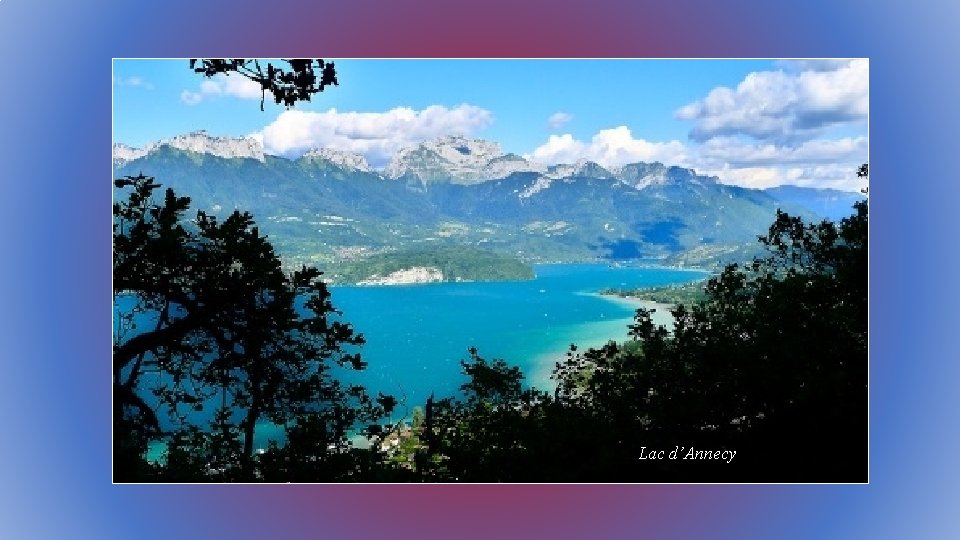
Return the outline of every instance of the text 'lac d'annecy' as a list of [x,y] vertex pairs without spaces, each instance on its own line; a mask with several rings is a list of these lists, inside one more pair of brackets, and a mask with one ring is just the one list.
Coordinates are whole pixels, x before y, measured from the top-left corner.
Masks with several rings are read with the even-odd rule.
[[737,453],[736,450],[699,450],[694,447],[677,446],[672,450],[668,452],[664,450],[647,449],[644,445],[641,449],[639,459],[644,460],[659,460],[668,459],[675,460],[679,459],[688,460],[721,460],[727,463],[731,463]]

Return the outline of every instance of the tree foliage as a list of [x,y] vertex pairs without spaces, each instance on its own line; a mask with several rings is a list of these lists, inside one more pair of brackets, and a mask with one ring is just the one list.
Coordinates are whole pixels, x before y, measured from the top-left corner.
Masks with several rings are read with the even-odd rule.
[[[856,203],[853,215],[838,222],[809,223],[781,211],[759,242],[766,254],[748,263],[729,265],[706,283],[703,297],[673,310],[673,330],[654,324],[649,310],[638,310],[625,342],[581,350],[574,345],[555,369],[556,391],[550,394],[524,386],[522,372],[501,359],[486,360],[473,347],[461,365],[466,379],[458,396],[431,398],[409,425],[377,423],[399,404],[391,396],[370,397],[362,387],[341,384],[331,371],[334,365],[363,369],[357,349],[364,339],[338,317],[318,270],[307,266],[289,275],[249,214],[236,212],[220,221],[200,211],[187,221],[190,200],[166,190],[160,202],[151,196],[160,185],[142,175],[119,178],[115,186],[128,197],[114,205],[114,290],[117,327],[114,338],[115,467],[117,480],[226,481],[663,482],[689,481],[780,482],[859,482],[867,479],[867,328],[868,202]],[[263,421],[284,427],[285,437],[256,453],[252,442]],[[684,450],[737,451],[732,461],[685,461]],[[151,465],[143,459],[148,444],[159,440],[167,445],[165,465]],[[639,459],[648,451],[681,449],[681,459]],[[350,443],[350,433],[366,435],[371,445],[364,450]]]
[[[854,214],[840,223],[807,223],[781,212],[760,241],[769,254],[746,265],[731,264],[707,283],[705,299],[675,308],[676,327],[672,332],[652,322],[650,310],[638,310],[628,341],[580,351],[574,346],[555,371],[558,388],[553,396],[521,388],[521,372],[500,361],[488,362],[471,350],[471,361],[462,364],[469,381],[463,388],[465,399],[439,399],[428,439],[429,459],[420,459],[427,478],[451,481],[610,481],[762,481],[841,482],[866,480],[867,420],[867,202],[857,203]],[[682,460],[684,450],[737,450],[738,456],[730,462]],[[681,449],[680,459],[639,460],[644,451]]]
[[357,350],[364,340],[350,325],[339,320],[319,270],[307,266],[288,275],[282,271],[279,259],[248,213],[236,211],[221,221],[198,210],[193,220],[184,219],[190,202],[167,188],[161,203],[151,197],[158,184],[142,175],[115,180],[116,188],[128,196],[114,205],[114,290],[117,327],[114,337],[115,454],[118,480],[143,471],[142,457],[149,441],[168,443],[168,472],[217,471],[206,476],[216,479],[252,478],[255,473],[253,440],[263,420],[286,427],[291,442],[304,430],[323,430],[325,446],[313,450],[323,453],[348,447],[347,434],[361,422],[370,422],[387,412],[388,399],[372,400],[360,386],[343,385],[330,372],[334,365],[360,370],[365,366]]
[[518,480],[523,478],[531,460],[536,459],[536,449],[527,446],[527,442],[535,439],[528,430],[533,426],[529,416],[548,396],[534,389],[523,389],[523,376],[519,368],[511,366],[501,359],[488,361],[480,356],[475,348],[469,348],[469,360],[460,362],[468,381],[461,386],[462,397],[448,397],[428,404],[422,438],[425,444],[424,451],[418,460],[418,470],[423,480],[473,482]]
[[281,61],[287,64],[287,68],[279,67],[268,61],[263,68],[259,60],[241,59],[190,59],[190,68],[208,78],[220,74],[228,75],[234,74],[244,77],[259,84],[261,88],[261,111],[263,109],[266,92],[271,94],[276,104],[282,104],[289,108],[302,101],[309,102],[314,94],[322,92],[330,85],[339,85],[334,62],[326,62],[321,59],[290,59]]

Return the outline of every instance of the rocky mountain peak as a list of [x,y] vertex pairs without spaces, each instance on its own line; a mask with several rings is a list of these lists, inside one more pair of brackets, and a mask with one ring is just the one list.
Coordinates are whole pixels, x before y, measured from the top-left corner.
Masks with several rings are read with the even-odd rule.
[[544,170],[542,166],[530,162],[515,154],[504,154],[500,145],[495,142],[478,139],[470,139],[460,136],[446,136],[438,139],[403,148],[394,157],[384,171],[385,176],[392,178],[410,176],[418,179],[424,183],[443,181],[465,184],[506,177],[515,172],[531,171],[538,172]]
[[695,170],[674,166],[666,166],[659,162],[646,163],[640,162],[626,165],[619,169],[617,176],[624,183],[636,189],[643,189],[647,187],[688,182],[700,183],[707,182],[716,183],[716,178],[698,175]]
[[119,166],[125,163],[142,157],[148,154],[146,150],[129,146],[121,143],[114,143],[112,149],[112,156],[114,165]]
[[226,158],[251,158],[264,161],[263,145],[256,139],[245,137],[238,138],[228,137],[210,136],[204,129],[183,135],[178,135],[173,138],[158,142],[156,146],[165,145],[182,150],[208,154]]
[[[639,190],[652,186],[711,183],[717,179],[698,175],[694,170],[658,163],[632,163],[616,168],[606,168],[593,161],[581,159],[571,164],[543,165],[513,153],[504,153],[498,143],[481,139],[470,139],[456,134],[408,146],[397,152],[384,170],[376,172],[361,154],[330,148],[315,148],[304,154],[300,159],[326,161],[344,170],[378,174],[385,178],[396,179],[401,178],[421,184],[438,183],[472,184],[506,178],[516,173],[537,173],[522,192],[524,199],[533,196],[547,188],[555,181],[579,178],[608,179]],[[164,145],[181,150],[214,155],[225,158],[251,158],[263,162],[265,158],[262,142],[252,137],[227,137],[211,136],[206,131],[200,130],[151,143],[140,149],[118,143],[113,145],[113,164],[118,166],[143,157]]]
[[341,168],[349,170],[358,170],[364,172],[371,172],[373,171],[364,157],[356,153],[329,148],[316,148],[305,153],[301,159],[314,160],[323,160],[331,163]]
[[547,176],[554,179],[558,179],[582,176],[601,178],[614,177],[613,173],[595,162],[584,159],[581,159],[572,164],[558,164],[548,167],[546,172]]
[[264,161],[264,153],[262,143],[256,139],[248,137],[239,138],[211,136],[204,130],[199,130],[151,143],[141,148],[135,148],[119,143],[113,144],[113,160],[115,164],[119,165],[146,155],[162,146],[167,146],[181,150],[204,154],[208,154],[226,158],[251,158],[260,161]]

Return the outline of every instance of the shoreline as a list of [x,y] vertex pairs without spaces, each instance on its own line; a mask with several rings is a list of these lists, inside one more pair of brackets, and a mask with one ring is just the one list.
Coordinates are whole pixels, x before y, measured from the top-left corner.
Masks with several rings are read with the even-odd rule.
[[685,266],[674,266],[661,264],[624,262],[620,263],[604,259],[598,260],[558,261],[545,261],[541,262],[533,261],[526,261],[526,263],[533,267],[542,266],[565,265],[602,265],[614,270],[622,269],[623,270],[636,269],[666,270],[706,274],[713,274],[715,271],[705,267]]
[[673,305],[630,297],[622,297],[601,294],[597,292],[582,292],[577,294],[594,297],[628,308],[634,312],[619,318],[588,322],[580,325],[575,333],[584,334],[591,334],[591,337],[578,339],[574,336],[568,336],[567,346],[538,354],[530,360],[530,371],[526,378],[528,386],[552,393],[556,388],[556,381],[550,378],[556,363],[564,360],[569,349],[569,343],[576,343],[579,352],[592,348],[600,348],[611,340],[620,343],[629,340],[628,326],[634,322],[633,316],[637,308],[656,309],[652,315],[653,323],[664,326],[672,333],[674,326],[674,319],[670,311]]
[[675,306],[675,304],[670,304],[628,296],[622,296],[610,294],[592,293],[585,293],[625,307],[629,307],[636,311],[636,309],[643,308],[653,311],[651,316],[655,324],[665,326],[668,330],[672,331],[675,321],[671,311]]
[[[329,280],[325,280],[325,284],[329,287],[371,287],[445,284],[449,283],[512,282],[534,281],[541,277],[535,271],[537,267],[547,266],[592,265],[606,266],[612,270],[666,270],[679,272],[703,274],[705,278],[714,272],[706,268],[694,267],[681,267],[652,264],[617,264],[602,260],[583,260],[579,261],[547,261],[543,262],[529,261],[522,261],[535,270],[532,277],[505,279],[465,279],[458,277],[450,278],[442,274],[437,267],[420,267],[416,266],[395,271],[385,276],[373,275],[356,282]],[[416,275],[430,274],[435,278],[434,272],[440,272],[440,278],[420,281],[411,278]]]

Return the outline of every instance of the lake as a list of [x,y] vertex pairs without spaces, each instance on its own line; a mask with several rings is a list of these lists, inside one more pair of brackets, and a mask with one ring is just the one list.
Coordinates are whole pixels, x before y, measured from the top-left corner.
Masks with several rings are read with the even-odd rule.
[[431,392],[439,396],[453,395],[466,379],[461,373],[460,361],[468,357],[467,349],[473,345],[485,359],[500,358],[521,368],[529,385],[552,390],[553,384],[549,377],[557,359],[562,358],[572,342],[582,347],[602,345],[611,339],[624,340],[636,309],[636,302],[601,297],[595,293],[603,288],[638,288],[687,282],[705,277],[707,272],[659,268],[613,267],[607,264],[558,264],[535,266],[536,278],[530,281],[508,282],[442,283],[398,286],[339,286],[331,288],[332,302],[366,339],[361,355],[369,364],[364,373],[347,375],[348,380],[362,382],[373,392],[382,391],[407,400],[409,406],[422,405]]
[[[468,347],[477,347],[480,356],[489,360],[500,358],[521,368],[527,385],[550,391],[555,387],[550,375],[557,360],[562,359],[572,342],[581,348],[601,345],[610,340],[627,340],[627,326],[632,320],[638,302],[599,296],[596,291],[607,288],[641,288],[695,281],[708,275],[706,271],[590,264],[535,265],[536,278],[531,281],[451,283],[381,286],[331,286],[332,303],[343,313],[342,320],[351,323],[367,340],[360,353],[369,366],[361,372],[335,370],[341,380],[363,384],[373,396],[379,391],[397,397],[400,401],[394,421],[411,412],[414,406],[423,406],[430,393],[443,397],[457,394],[465,379],[459,362],[468,357]],[[265,447],[268,440],[283,438],[282,428],[265,423],[258,426],[255,447]],[[663,308],[653,318],[664,325],[670,318]],[[159,457],[163,444],[155,444],[149,453],[153,459]]]

